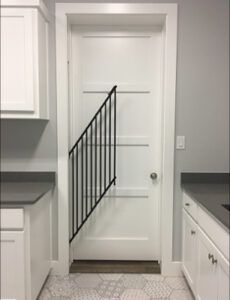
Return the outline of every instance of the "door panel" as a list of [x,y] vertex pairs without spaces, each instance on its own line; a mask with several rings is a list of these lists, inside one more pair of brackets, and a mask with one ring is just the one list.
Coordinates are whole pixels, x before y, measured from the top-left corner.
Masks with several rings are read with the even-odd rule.
[[[73,144],[87,125],[103,101],[113,85],[117,85],[117,179],[116,186],[109,191],[79,235],[76,239],[74,259],[117,259],[150,260],[159,259],[159,225],[160,179],[153,182],[150,178],[150,172],[158,172],[160,178],[161,162],[161,77],[162,57],[162,39],[161,32],[154,30],[150,31],[140,30],[136,32],[132,30],[108,28],[96,28],[94,32],[92,30],[74,28],[72,33],[71,56],[72,92],[71,113],[72,117],[71,124],[71,144]],[[102,126],[102,136],[105,130]]]

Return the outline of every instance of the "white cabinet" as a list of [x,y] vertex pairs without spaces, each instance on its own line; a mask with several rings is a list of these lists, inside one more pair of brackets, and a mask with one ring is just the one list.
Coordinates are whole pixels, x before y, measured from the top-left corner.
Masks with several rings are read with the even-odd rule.
[[1,249],[0,254],[1,252],[1,299],[8,300],[36,300],[39,293],[50,271],[51,259],[51,234],[50,203],[51,195],[49,191],[40,199],[36,203],[31,205],[27,205],[23,208],[0,208],[1,220],[1,237],[0,241]]
[[197,295],[199,300],[217,300],[217,278],[216,267],[217,269],[216,260],[216,252],[214,247],[208,238],[199,230],[198,243],[198,264],[197,277]]
[[11,299],[24,300],[26,299],[25,294],[25,268],[24,245],[24,231],[22,230],[20,231],[1,231],[1,238],[0,242],[1,248],[1,299]]
[[220,252],[216,246],[212,242],[202,230],[199,230],[198,239],[198,262],[197,283],[198,281],[197,290],[197,295],[199,300],[229,300],[229,263]]
[[188,214],[184,211],[183,214],[183,246],[182,259],[183,263],[182,265],[184,273],[187,279],[192,290],[195,291],[196,281],[196,268],[197,250],[196,252],[197,246],[197,226],[196,224]]
[[182,262],[182,269],[187,280],[197,300],[229,300],[229,254],[227,251],[229,244],[229,234],[201,207],[196,204],[189,196],[184,194],[183,197],[184,202],[183,209],[183,242],[182,251],[183,255]]
[[[20,0],[15,3],[11,0],[12,8],[9,2],[3,0],[1,6],[1,118],[48,119],[49,103],[48,64],[48,17],[43,4],[43,10],[40,9],[40,4],[34,5],[36,1],[27,1],[23,7],[20,7]],[[33,6],[29,6],[31,2]]]
[[220,300],[228,300],[230,299],[229,282],[229,271],[230,267],[229,262],[225,259],[221,253],[217,252],[217,283],[218,287],[217,294],[217,299]]

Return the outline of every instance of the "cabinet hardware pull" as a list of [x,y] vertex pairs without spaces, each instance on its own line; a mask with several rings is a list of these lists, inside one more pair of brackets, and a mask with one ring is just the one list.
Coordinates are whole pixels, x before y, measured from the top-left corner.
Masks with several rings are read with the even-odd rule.
[[197,234],[196,233],[196,231],[192,230],[191,231],[191,235]]
[[185,206],[190,206],[190,204],[189,203],[185,203]]
[[211,258],[213,261],[214,256],[213,255],[209,253],[208,256],[209,261]]
[[214,259],[214,257],[212,257],[212,264],[216,264],[217,263],[217,259]]

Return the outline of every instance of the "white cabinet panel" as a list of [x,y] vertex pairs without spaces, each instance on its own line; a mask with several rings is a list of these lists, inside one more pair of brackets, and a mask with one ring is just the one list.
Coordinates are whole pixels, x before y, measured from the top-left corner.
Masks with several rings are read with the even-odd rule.
[[196,275],[197,269],[196,271],[197,250],[197,226],[196,224],[188,214],[184,211],[183,212],[183,242],[182,265],[184,273],[190,285],[191,289],[195,292],[196,284]]
[[1,210],[0,208],[0,213],[1,227],[0,225],[1,230],[22,230],[24,227],[24,216],[23,209],[21,208],[16,209],[10,208],[2,208]]
[[24,246],[24,231],[1,231],[1,292],[1,299],[9,299],[24,300],[26,299],[25,292],[25,269]]
[[217,298],[217,286],[216,267],[217,269],[216,263],[212,263],[214,262],[212,261],[216,259],[216,252],[214,247],[210,241],[204,234],[203,232],[199,230],[198,241],[198,261],[197,284],[197,289],[198,299],[203,300],[216,300]]
[[218,295],[217,299],[220,300],[229,300],[230,293],[229,288],[229,267],[230,269],[229,261],[226,260],[221,253],[217,253],[217,268],[218,286]]
[[5,7],[1,7],[1,118],[48,119],[48,94],[49,93],[48,78],[48,21],[37,7]]
[[33,76],[33,60],[32,25],[32,13],[27,9],[10,9],[1,9],[1,88],[1,110],[6,111],[34,111],[34,99]]

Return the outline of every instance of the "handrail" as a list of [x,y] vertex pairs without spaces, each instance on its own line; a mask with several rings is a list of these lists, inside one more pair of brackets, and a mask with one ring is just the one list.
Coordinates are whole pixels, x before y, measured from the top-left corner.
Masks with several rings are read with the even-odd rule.
[[90,122],[85,129],[78,139],[73,146],[69,152],[69,156],[71,154],[76,146],[82,138],[85,133],[91,125],[101,110],[104,106],[105,104],[111,96],[116,89],[118,87],[115,85],[111,90],[106,98],[95,114],[93,118],[92,118]]
[[[113,183],[116,184],[116,90],[117,86],[115,85],[108,94],[108,95],[76,142],[70,150],[69,154],[71,162],[71,174],[72,178],[71,182],[72,186],[72,202],[70,206],[71,215],[70,242],[71,242],[83,226]],[[114,103],[113,110],[113,125],[112,122],[112,98]],[[102,137],[102,125],[104,132]],[[113,145],[112,142],[112,131],[113,133]]]

